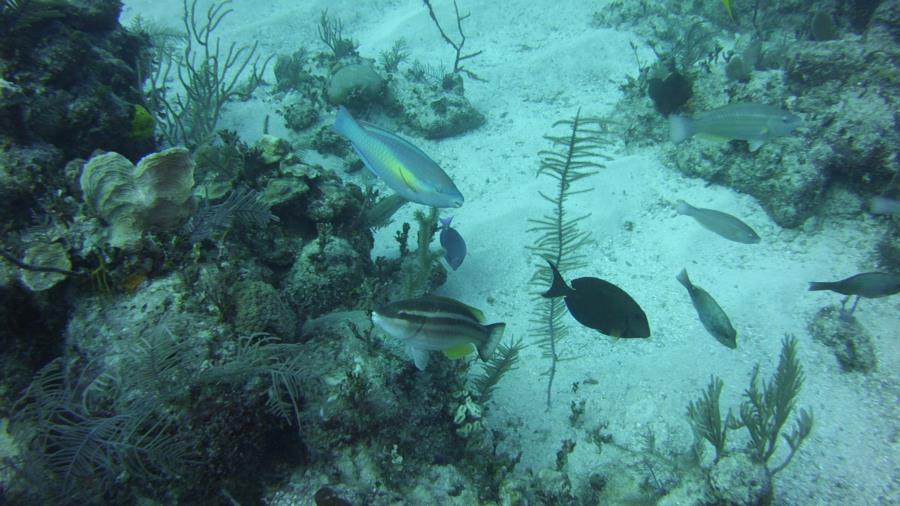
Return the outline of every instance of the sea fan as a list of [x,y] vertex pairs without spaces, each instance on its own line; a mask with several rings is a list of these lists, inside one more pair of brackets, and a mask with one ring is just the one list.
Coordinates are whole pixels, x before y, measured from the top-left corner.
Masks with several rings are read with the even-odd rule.
[[[534,245],[529,248],[540,258],[538,270],[532,275],[531,284],[543,291],[551,285],[552,273],[546,261],[554,263],[561,272],[585,266],[585,254],[579,250],[591,241],[589,232],[579,229],[579,223],[591,214],[586,214],[570,218],[564,205],[569,197],[593,190],[588,187],[576,188],[576,183],[596,173],[597,169],[605,167],[597,160],[609,159],[600,150],[608,143],[604,138],[607,123],[597,118],[582,118],[579,110],[574,119],[558,121],[552,126],[565,126],[569,132],[562,136],[551,135],[545,136],[557,149],[540,151],[541,161],[538,176],[548,176],[555,181],[555,191],[550,194],[539,192],[540,196],[552,204],[552,211],[537,219],[530,219],[531,227],[528,231],[540,234]],[[544,356],[551,360],[551,365],[545,373],[549,378],[547,390],[547,404],[550,405],[552,386],[560,356],[558,341],[567,335],[567,329],[562,320],[565,311],[562,298],[548,299],[540,299],[539,306],[533,313],[534,332],[539,338],[538,343],[544,351]]]

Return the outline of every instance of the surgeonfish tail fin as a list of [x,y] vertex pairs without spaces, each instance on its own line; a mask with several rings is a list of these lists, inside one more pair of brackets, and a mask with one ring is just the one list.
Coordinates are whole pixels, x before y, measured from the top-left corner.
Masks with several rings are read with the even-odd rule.
[[548,260],[548,262],[552,270],[553,281],[550,289],[543,293],[541,297],[548,298],[554,298],[568,295],[573,291],[566,283],[559,272],[556,266]]
[[809,282],[809,286],[808,291],[812,291],[831,290],[835,284],[831,282]]
[[480,359],[483,361],[487,361],[490,359],[501,340],[505,329],[505,323],[496,323],[485,326],[489,332],[488,339],[477,349]]
[[670,137],[673,143],[677,143],[689,138],[693,133],[693,125],[691,119],[686,117],[673,114],[669,116],[670,130]]
[[693,287],[692,283],[690,280],[686,269],[682,269],[682,271],[675,277],[686,289],[691,290]]

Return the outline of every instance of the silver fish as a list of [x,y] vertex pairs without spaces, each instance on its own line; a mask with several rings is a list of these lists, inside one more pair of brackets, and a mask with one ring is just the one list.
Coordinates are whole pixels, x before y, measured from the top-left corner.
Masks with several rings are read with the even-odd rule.
[[711,140],[726,142],[732,140],[743,140],[748,142],[751,151],[755,151],[764,143],[774,138],[786,135],[802,125],[802,119],[794,114],[768,105],[745,103],[734,103],[712,110],[698,113],[692,118],[675,115],[669,115],[671,140],[676,143],[695,135]]
[[682,200],[677,200],[675,207],[677,214],[690,216],[705,228],[727,239],[737,242],[747,244],[752,244],[759,243],[761,239],[755,231],[741,220],[729,214],[711,209],[700,208],[694,207]]
[[488,360],[501,340],[505,327],[505,323],[483,324],[483,314],[478,310],[453,299],[435,296],[423,296],[423,297],[392,302],[372,313],[372,322],[389,335],[405,343],[409,354],[420,371],[427,367],[430,351],[441,351],[453,359],[471,353],[473,346],[483,361]]
[[461,193],[446,173],[423,151],[399,136],[370,124],[357,122],[344,107],[340,107],[333,127],[335,131],[349,140],[356,153],[368,168],[392,189],[407,200],[435,207],[460,207],[464,200]]
[[736,340],[736,332],[732,326],[728,317],[711,295],[703,289],[692,284],[684,268],[675,278],[687,289],[701,322],[708,332],[727,348],[735,349],[737,345]]

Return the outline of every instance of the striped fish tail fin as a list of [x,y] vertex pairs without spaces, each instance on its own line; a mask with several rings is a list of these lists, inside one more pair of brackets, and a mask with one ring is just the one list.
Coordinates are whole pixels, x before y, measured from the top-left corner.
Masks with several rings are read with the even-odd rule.
[[505,323],[493,323],[484,327],[488,330],[488,337],[483,344],[478,347],[478,352],[479,356],[482,361],[488,361],[501,341],[505,328]]

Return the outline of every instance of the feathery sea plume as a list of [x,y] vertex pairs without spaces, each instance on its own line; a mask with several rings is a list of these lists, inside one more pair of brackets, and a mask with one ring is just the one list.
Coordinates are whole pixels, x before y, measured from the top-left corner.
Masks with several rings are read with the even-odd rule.
[[[552,193],[539,192],[541,197],[552,204],[552,210],[538,219],[529,219],[531,226],[528,231],[538,234],[537,240],[530,248],[534,255],[541,259],[530,283],[542,291],[551,285],[553,274],[547,262],[554,264],[561,273],[585,266],[583,246],[591,242],[590,232],[580,229],[580,224],[589,214],[571,217],[565,205],[569,197],[589,191],[593,188],[575,186],[578,182],[592,175],[604,166],[598,161],[608,159],[601,151],[608,142],[603,138],[606,124],[602,119],[580,116],[580,109],[574,119],[557,121],[553,126],[566,128],[566,134],[545,136],[552,144],[555,150],[540,150],[541,164],[536,175],[547,177],[555,182]],[[569,333],[563,320],[566,310],[563,298],[548,299],[540,299],[532,317],[533,331],[544,354],[552,362],[545,373],[548,377],[547,402],[549,407],[558,362],[563,358],[559,349],[559,341]]]

